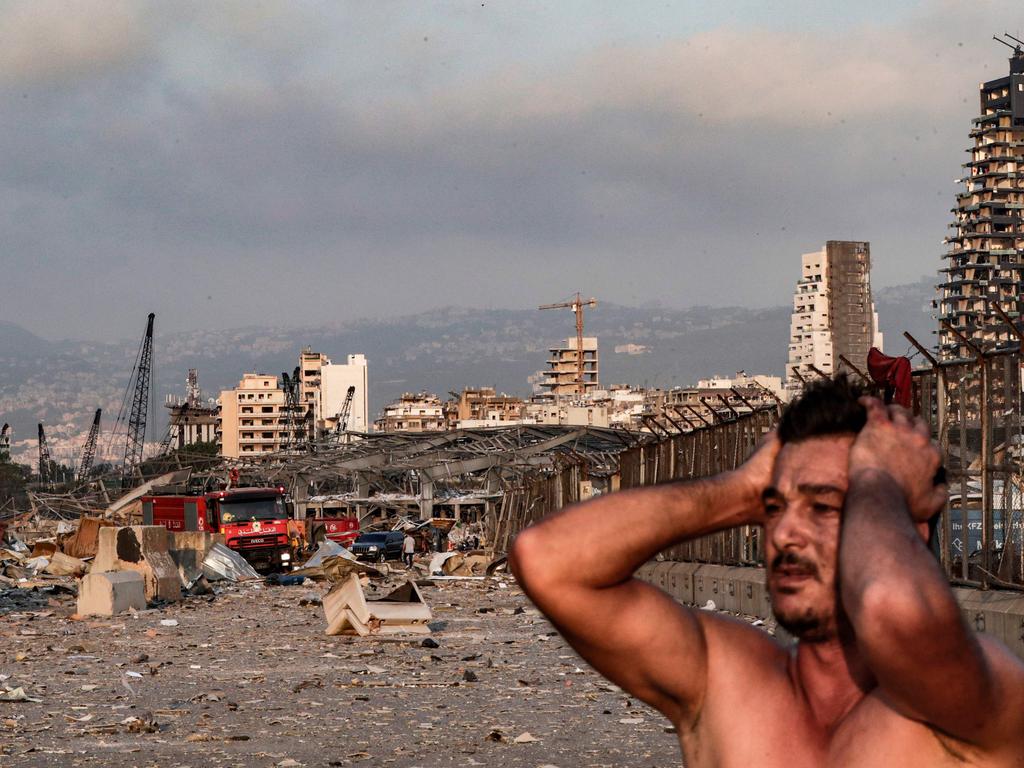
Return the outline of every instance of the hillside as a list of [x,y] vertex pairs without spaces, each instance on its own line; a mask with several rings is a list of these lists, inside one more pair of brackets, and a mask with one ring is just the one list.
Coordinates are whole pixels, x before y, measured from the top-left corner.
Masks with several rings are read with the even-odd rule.
[[[294,368],[300,348],[307,345],[340,361],[349,353],[364,353],[369,360],[371,415],[404,391],[428,390],[441,394],[467,386],[493,386],[510,394],[527,395],[531,388],[526,378],[544,367],[548,347],[574,332],[570,311],[502,310],[443,308],[415,315],[311,328],[250,328],[170,334],[157,333],[154,346],[154,382],[158,407],[168,394],[183,394],[187,368],[199,368],[201,386],[208,397],[236,384],[244,371],[279,373]],[[692,383],[699,378],[739,371],[781,374],[785,363],[790,308],[695,307],[683,310],[601,304],[587,314],[587,333],[600,337],[602,382],[667,387]],[[138,349],[138,339],[117,343],[46,342],[12,323],[0,323],[0,421],[9,421],[22,448],[34,447],[35,424],[42,419],[52,442],[73,458],[70,446],[86,429],[96,406],[103,406],[105,427],[113,423]],[[915,283],[876,291],[876,304],[889,353],[899,354],[907,349],[901,331],[908,330],[924,343],[932,343],[932,278]],[[149,440],[159,440],[167,420],[157,412]],[[646,348],[641,354],[615,353],[615,348],[630,344]]]

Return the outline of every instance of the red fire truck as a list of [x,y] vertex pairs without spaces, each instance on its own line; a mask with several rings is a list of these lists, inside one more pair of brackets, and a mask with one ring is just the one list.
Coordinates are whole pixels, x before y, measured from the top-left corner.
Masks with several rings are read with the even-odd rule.
[[358,536],[358,519],[353,517],[314,518],[301,522],[294,520],[289,513],[284,487],[264,487],[260,488],[238,488],[199,495],[151,495],[142,497],[143,523],[149,525],[163,525],[172,531],[201,531],[224,534],[227,547],[237,551],[255,567],[264,570],[286,570],[292,566],[300,552],[327,538],[347,546]]

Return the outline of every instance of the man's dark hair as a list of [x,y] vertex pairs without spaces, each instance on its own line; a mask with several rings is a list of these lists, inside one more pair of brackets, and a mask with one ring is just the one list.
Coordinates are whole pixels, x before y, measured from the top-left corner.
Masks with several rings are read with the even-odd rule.
[[776,432],[781,443],[798,442],[809,438],[829,435],[858,433],[866,423],[866,409],[857,401],[866,392],[860,385],[850,380],[846,374],[842,373],[833,378],[817,380],[809,384],[801,395],[787,406],[783,412]]
[[[867,393],[864,388],[851,380],[844,372],[833,378],[816,380],[808,385],[801,396],[791,402],[782,413],[777,430],[777,436],[782,444],[830,435],[859,433],[866,423],[867,416],[865,407],[859,403],[859,398]],[[928,546],[933,547],[940,514],[936,514],[929,521]],[[945,472],[941,467],[935,483],[945,482]]]

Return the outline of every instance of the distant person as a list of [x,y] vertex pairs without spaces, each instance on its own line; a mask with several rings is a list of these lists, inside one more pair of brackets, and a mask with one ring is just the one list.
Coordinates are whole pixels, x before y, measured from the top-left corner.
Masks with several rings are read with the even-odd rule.
[[[687,766],[798,766],[805,767],[1024,766],[1024,664],[999,642],[967,628],[946,577],[926,544],[929,528],[946,502],[947,488],[935,482],[941,461],[926,424],[898,406],[885,406],[842,379],[816,383],[785,410],[777,431],[739,469],[710,478],[614,493],[568,508],[524,531],[512,547],[511,565],[525,591],[583,657],[612,681],[665,714],[676,727]],[[768,588],[777,621],[799,639],[787,648],[763,631],[724,615],[685,608],[660,590],[632,577],[634,571],[662,550],[691,538],[745,524],[764,525]]]
[[403,560],[406,566],[412,568],[416,544],[415,540],[408,531],[406,532],[403,541]]

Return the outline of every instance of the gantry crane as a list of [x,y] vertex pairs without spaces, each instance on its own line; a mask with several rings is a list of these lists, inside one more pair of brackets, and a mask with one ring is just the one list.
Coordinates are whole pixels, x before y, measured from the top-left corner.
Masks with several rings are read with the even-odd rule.
[[4,423],[2,429],[0,429],[0,461],[5,461],[9,459],[10,443],[10,427],[8,423]]
[[570,301],[543,305],[538,308],[541,310],[567,308],[574,312],[576,323],[577,354],[576,358],[577,370],[575,380],[580,394],[585,393],[584,378],[585,367],[584,363],[583,342],[584,320],[584,307],[588,306],[593,307],[597,305],[596,299],[592,298],[585,300],[581,299],[581,294],[577,292],[574,299]]
[[102,409],[97,407],[92,424],[85,443],[78,471],[77,478],[78,482],[84,482],[88,477],[91,471],[95,457],[96,448],[99,432]]

